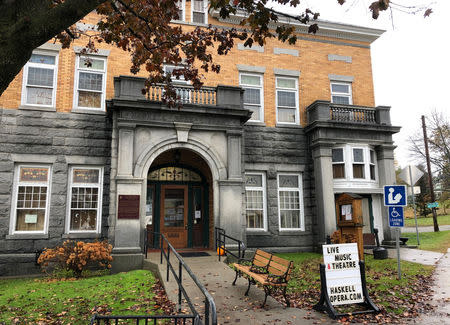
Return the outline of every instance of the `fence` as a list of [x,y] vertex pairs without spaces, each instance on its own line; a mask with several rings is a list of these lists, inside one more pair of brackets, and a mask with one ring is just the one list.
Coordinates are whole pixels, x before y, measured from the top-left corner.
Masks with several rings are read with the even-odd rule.
[[334,121],[348,122],[363,123],[367,123],[376,124],[376,112],[374,109],[366,108],[353,107],[332,105],[330,108],[330,119]]

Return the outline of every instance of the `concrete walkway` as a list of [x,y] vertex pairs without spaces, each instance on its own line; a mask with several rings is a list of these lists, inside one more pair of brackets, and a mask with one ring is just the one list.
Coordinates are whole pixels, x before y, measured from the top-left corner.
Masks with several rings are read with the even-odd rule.
[[423,316],[416,322],[420,324],[437,325],[450,324],[450,247],[446,254],[441,258],[437,264],[434,276],[435,282],[433,289],[434,293],[432,304],[436,306],[436,309],[433,314]]
[[[432,232],[434,231],[434,227],[432,226],[420,226],[418,227],[419,233],[426,232]],[[415,233],[416,231],[415,225],[414,227],[402,227],[401,230],[402,233]],[[442,231],[450,230],[450,225],[439,225],[439,230]]]
[[[421,250],[420,249],[404,248],[400,247],[400,259],[406,261],[423,264],[424,265],[435,265],[444,255],[444,254],[436,252]],[[391,249],[392,248],[388,249],[388,254],[389,258],[397,259],[397,252],[395,248]]]
[[[266,305],[264,309],[260,307],[264,299],[264,291],[252,285],[248,297],[244,296],[248,282],[242,278],[238,279],[235,286],[231,286],[235,276],[235,272],[228,267],[225,263],[219,262],[217,256],[209,256],[207,257],[196,257],[184,258],[184,260],[213,297],[216,304],[218,319],[218,324],[234,324],[243,323],[247,325],[280,324],[336,324],[336,322],[329,319],[327,315],[312,311],[303,310],[296,308],[287,308],[271,297],[268,297]],[[169,299],[174,302],[178,302],[178,288],[176,282],[171,275],[169,282],[165,282],[166,268],[165,264],[159,265],[159,253],[150,253],[147,260],[158,264],[159,271],[162,276]],[[198,310],[203,312],[204,308],[203,297],[200,291],[189,278],[183,275],[183,283],[188,293]],[[187,310],[187,305],[183,304],[182,309]],[[173,266],[178,270],[178,262]]]

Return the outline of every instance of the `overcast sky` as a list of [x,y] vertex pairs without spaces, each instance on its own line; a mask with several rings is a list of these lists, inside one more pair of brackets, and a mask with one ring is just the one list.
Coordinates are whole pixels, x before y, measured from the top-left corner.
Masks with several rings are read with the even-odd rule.
[[430,17],[424,18],[422,12],[415,15],[407,14],[397,10],[392,10],[393,19],[389,12],[382,12],[378,20],[373,20],[368,7],[373,0],[347,0],[344,6],[337,5],[337,0],[301,0],[302,7],[307,7],[320,13],[320,19],[378,28],[387,30],[380,38],[371,45],[376,105],[382,105],[391,106],[391,114],[392,124],[402,127],[400,133],[394,136],[395,144],[399,147],[394,151],[399,164],[403,167],[414,162],[409,157],[407,140],[409,135],[421,129],[421,115],[428,115],[433,108],[450,115],[449,101],[447,97],[450,93],[450,45],[449,26],[450,0],[427,1],[407,0],[396,0],[395,3],[409,6],[431,4],[433,11]]

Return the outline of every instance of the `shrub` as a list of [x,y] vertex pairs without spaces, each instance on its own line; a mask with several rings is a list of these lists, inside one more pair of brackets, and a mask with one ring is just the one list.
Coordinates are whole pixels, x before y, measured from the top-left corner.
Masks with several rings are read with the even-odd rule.
[[45,273],[54,264],[61,270],[66,270],[73,274],[76,277],[80,277],[83,271],[88,267],[111,268],[110,262],[112,261],[111,253],[112,247],[107,241],[88,243],[80,241],[76,242],[67,240],[62,245],[52,249],[46,248],[38,258],[38,262]]

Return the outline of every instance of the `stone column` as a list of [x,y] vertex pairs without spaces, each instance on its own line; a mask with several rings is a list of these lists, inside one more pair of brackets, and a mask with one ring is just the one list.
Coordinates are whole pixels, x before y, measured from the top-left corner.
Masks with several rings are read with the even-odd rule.
[[314,165],[315,189],[315,194],[317,205],[318,245],[325,243],[326,237],[327,235],[331,235],[337,228],[336,223],[335,206],[333,186],[332,161],[331,146],[327,145],[319,145],[314,148],[312,153],[313,157]]
[[118,124],[118,151],[117,174],[115,178],[116,186],[116,192],[114,202],[116,202],[114,209],[115,220],[113,258],[112,269],[114,273],[142,268],[143,256],[141,245],[141,236],[143,236],[140,219],[140,208],[135,218],[119,218],[118,212],[119,204],[119,197],[122,195],[135,195],[139,196],[139,201],[142,202],[143,183],[143,179],[133,177],[134,151],[134,126],[126,124]]
[[[379,185],[381,189],[386,185],[392,185],[396,183],[396,179],[394,163],[394,152],[395,146],[391,145],[383,145],[376,148],[378,169],[379,181]],[[388,217],[388,212],[386,206],[385,208],[382,203],[381,209],[383,229],[383,234],[384,238],[383,243],[390,244],[395,240],[395,235],[389,226]]]
[[220,207],[219,205],[220,222],[219,227],[225,229],[227,235],[245,242],[245,233],[246,225],[244,220],[242,207],[243,203],[243,179],[239,180],[227,180],[219,181],[219,197]]

